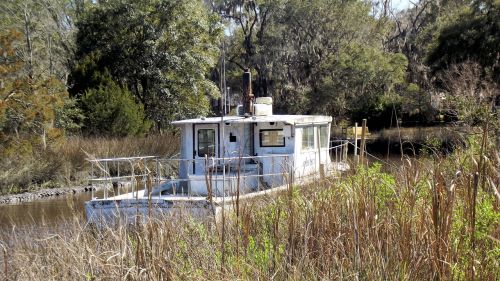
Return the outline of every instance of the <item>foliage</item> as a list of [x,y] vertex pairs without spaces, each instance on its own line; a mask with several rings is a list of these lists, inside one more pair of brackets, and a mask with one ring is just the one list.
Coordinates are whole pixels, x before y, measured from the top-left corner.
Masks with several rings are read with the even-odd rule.
[[402,52],[408,59],[407,75],[405,84],[395,89],[403,97],[403,105],[398,115],[403,117],[403,122],[408,121],[418,122],[418,124],[423,124],[430,123],[436,119],[436,111],[440,109],[438,104],[432,102],[437,96],[434,83],[435,78],[428,64],[427,59],[429,53],[432,49],[444,26],[448,25],[452,22],[460,20],[460,13],[472,2],[469,0],[447,0],[441,1],[427,0],[413,1],[409,9],[395,13],[391,18],[390,25],[392,25],[392,30],[387,33],[386,45],[388,50],[394,52]]
[[253,1],[249,2],[231,1],[220,1],[233,8],[224,10],[220,13],[229,20],[235,28],[229,40],[228,61],[232,63],[228,67],[231,88],[238,84],[241,71],[235,67],[253,69],[255,75],[254,88],[257,95],[272,95],[275,100],[275,107],[277,112],[320,114],[354,117],[378,114],[383,106],[380,102],[381,96],[392,92],[395,85],[404,82],[406,59],[403,55],[385,52],[380,43],[385,24],[369,14],[370,6],[362,1],[332,1],[318,0],[306,2],[290,0],[288,1]]
[[[21,34],[14,29],[1,34],[0,39],[3,43],[0,51],[4,54],[0,71],[2,78],[0,92],[0,145],[4,148],[1,153],[5,156],[15,153],[11,146],[17,147],[21,143],[28,141],[32,145],[40,145],[43,149],[60,138],[64,133],[63,128],[57,126],[60,115],[58,113],[64,113],[71,102],[65,87],[59,80],[53,77],[31,77],[31,74],[23,71],[24,64],[16,55],[14,45],[21,39]],[[26,152],[30,153],[31,149]]]
[[5,30],[17,30],[22,32],[22,39],[16,43],[17,56],[24,62],[24,71],[32,78],[41,76],[42,78],[53,77],[65,84],[72,62],[71,58],[74,50],[74,33],[75,5],[82,0],[5,0],[0,7],[0,12],[2,16],[0,22],[0,29]]
[[156,1],[108,1],[93,5],[78,23],[76,65],[72,74],[73,85],[70,92],[77,96],[83,95],[86,89],[96,87],[94,79],[96,73],[103,73],[106,68],[121,88],[128,88],[144,107],[146,117],[154,122],[157,129],[166,128],[171,120],[208,113],[208,97],[217,95],[217,90],[214,84],[206,78],[206,74],[215,63],[215,59],[218,53],[217,46],[221,29],[217,22],[217,18],[210,14],[199,1],[191,0],[176,1],[160,0]]
[[[374,121],[397,100],[384,98],[393,94],[394,85],[399,84],[404,82],[406,59],[402,54],[393,54],[380,51],[374,48],[369,48],[361,46],[348,47],[335,64],[337,66],[332,70],[332,74],[321,80],[326,82],[326,89],[322,91],[318,91],[313,99],[312,105],[317,104],[322,106],[318,106],[316,110],[324,114],[330,114],[335,111],[335,115],[346,116],[350,116],[357,120],[367,116]],[[324,106],[331,106],[329,101],[335,98],[339,100],[345,105],[341,108],[326,110],[320,110]]]
[[459,18],[442,28],[436,42],[431,51],[428,57],[429,64],[436,70],[440,70],[447,69],[450,65],[463,63],[467,61],[473,61],[477,62],[493,75],[495,80],[500,78],[500,23],[498,19],[500,18],[500,2],[497,0],[477,0],[463,12],[461,13]]
[[448,69],[441,72],[439,76],[440,86],[447,94],[445,105],[446,112],[456,118],[460,122],[465,125],[472,126],[483,126],[487,123],[492,128],[500,129],[500,122],[498,118],[497,113],[493,110],[495,101],[500,91],[500,84],[489,75],[484,75],[484,68],[476,62],[467,61],[463,63],[451,65]]
[[84,130],[89,134],[93,135],[116,136],[138,135],[147,132],[150,125],[148,121],[145,122],[143,105],[135,103],[132,93],[126,88],[122,88],[115,83],[106,72],[101,78],[100,84],[95,88],[91,88],[87,89],[81,98],[81,105],[84,111],[86,117],[84,125]]
[[409,83],[403,87],[398,90],[401,96],[401,103],[402,111],[404,114],[404,119],[414,120],[419,122],[420,124],[424,124],[429,123],[435,120],[437,111],[440,109],[438,106],[434,107],[432,103],[432,99],[429,94],[429,93],[414,83]]
[[1,56],[0,61],[0,151],[0,192],[10,189],[25,188],[33,184],[42,184],[53,180],[60,163],[52,149],[64,140],[65,130],[70,128],[78,129],[79,124],[74,122],[72,117],[81,115],[74,105],[74,100],[69,99],[64,83],[52,76],[46,77],[33,72],[25,71],[26,63],[17,54],[16,46],[22,38],[22,34],[14,29],[0,32],[0,52]]

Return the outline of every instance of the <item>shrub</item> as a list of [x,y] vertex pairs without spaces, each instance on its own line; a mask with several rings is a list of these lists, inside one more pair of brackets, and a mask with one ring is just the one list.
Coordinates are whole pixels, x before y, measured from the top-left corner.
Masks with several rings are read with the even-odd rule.
[[123,88],[113,81],[108,73],[103,75],[101,83],[97,88],[87,89],[82,97],[81,102],[86,118],[84,125],[84,131],[91,135],[121,136],[134,135],[141,135],[148,131],[150,124],[145,118],[143,106],[135,102],[132,94],[127,88]]

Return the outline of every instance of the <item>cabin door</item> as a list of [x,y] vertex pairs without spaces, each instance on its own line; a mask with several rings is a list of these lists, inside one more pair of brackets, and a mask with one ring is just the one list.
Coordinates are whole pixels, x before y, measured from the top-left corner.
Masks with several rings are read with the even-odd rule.
[[[194,170],[195,174],[205,174],[206,170],[205,167],[206,157],[208,157],[208,165],[214,165],[212,158],[218,158],[219,152],[219,145],[218,124],[195,124],[194,127]],[[215,161],[215,165],[216,163],[219,161]]]

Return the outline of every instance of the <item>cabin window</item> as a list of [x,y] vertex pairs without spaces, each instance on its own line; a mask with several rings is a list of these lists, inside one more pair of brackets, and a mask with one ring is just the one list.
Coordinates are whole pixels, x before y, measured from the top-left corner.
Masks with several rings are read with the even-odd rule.
[[320,147],[323,148],[328,148],[328,127],[326,126],[320,126]]
[[304,127],[302,131],[302,149],[306,150],[309,149],[314,149],[314,127],[310,126],[312,127]]
[[282,129],[274,129],[272,130],[260,130],[260,146],[263,147],[284,147],[285,145],[285,141],[284,134]]
[[212,157],[215,156],[215,130],[213,129],[198,129],[198,156],[201,157],[205,157],[205,155]]

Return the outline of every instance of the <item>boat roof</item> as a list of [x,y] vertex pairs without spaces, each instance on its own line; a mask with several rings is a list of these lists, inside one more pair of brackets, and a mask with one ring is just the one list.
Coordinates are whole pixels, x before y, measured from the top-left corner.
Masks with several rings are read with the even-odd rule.
[[235,116],[213,117],[204,117],[193,119],[189,119],[176,121],[172,122],[173,125],[194,124],[208,124],[219,123],[221,122],[234,124],[235,123],[253,123],[276,122],[283,122],[290,125],[310,124],[321,123],[328,123],[332,121],[332,116],[312,115],[270,115],[268,116]]

